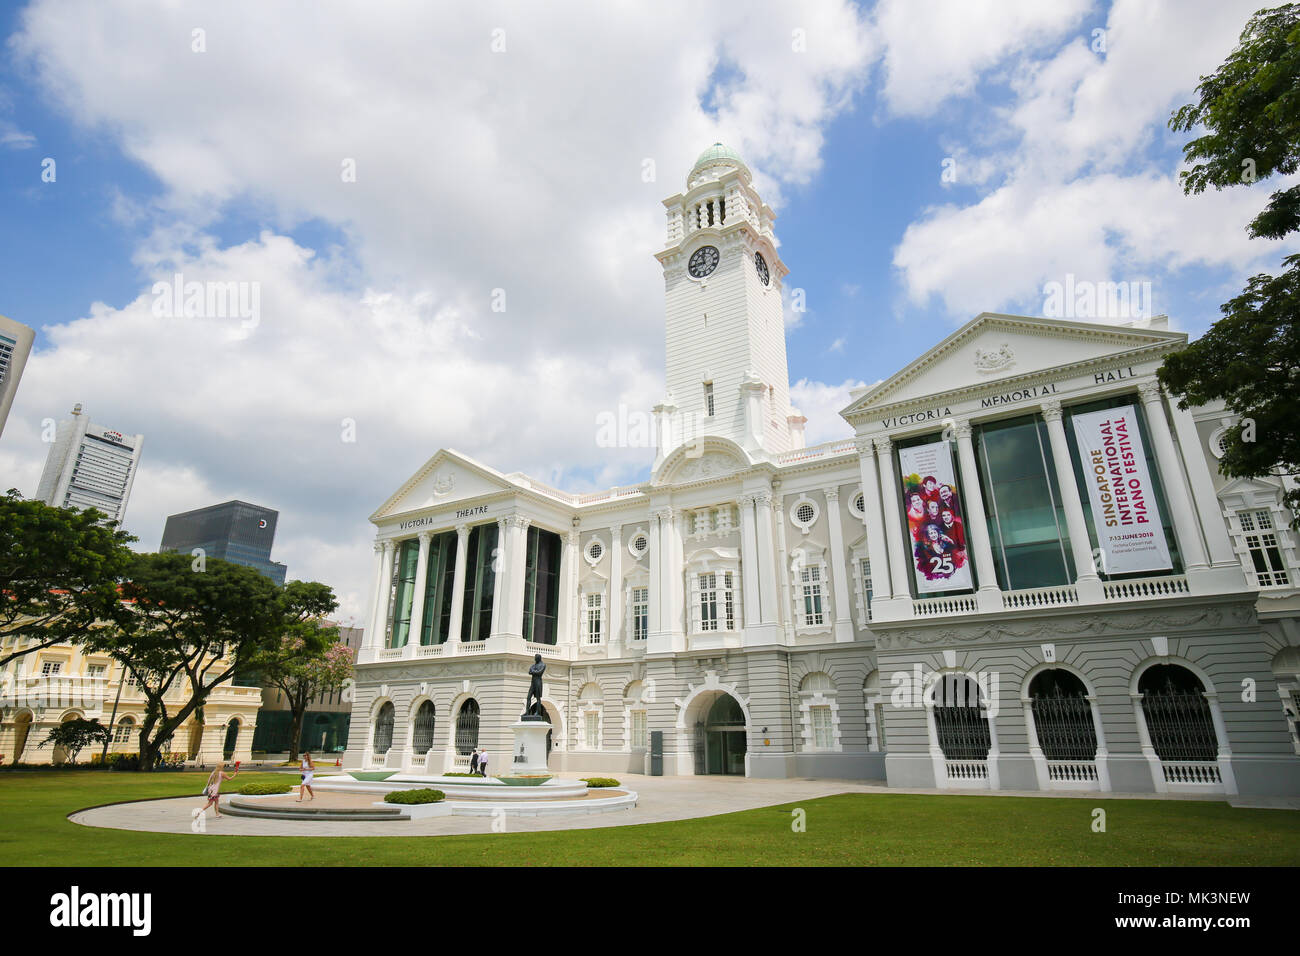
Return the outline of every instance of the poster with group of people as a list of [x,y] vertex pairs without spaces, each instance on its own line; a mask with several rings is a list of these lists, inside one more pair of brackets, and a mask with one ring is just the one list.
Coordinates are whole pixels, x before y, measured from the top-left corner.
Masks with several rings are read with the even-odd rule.
[[898,457],[903,479],[904,507],[913,548],[914,568],[918,590],[923,593],[973,588],[968,559],[966,533],[949,444],[942,441],[898,450]]

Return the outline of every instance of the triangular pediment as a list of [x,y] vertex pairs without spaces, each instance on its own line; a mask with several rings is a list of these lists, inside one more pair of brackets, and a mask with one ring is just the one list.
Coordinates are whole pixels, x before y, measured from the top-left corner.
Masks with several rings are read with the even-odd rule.
[[516,486],[504,475],[453,450],[443,448],[433,456],[378,509],[372,514],[370,520],[374,521],[496,493],[517,490]]
[[892,376],[857,397],[840,414],[850,421],[874,408],[952,392],[981,388],[987,385],[1115,359],[1127,353],[1136,361],[1183,346],[1187,335],[1160,328],[1141,328],[1054,319],[983,313]]

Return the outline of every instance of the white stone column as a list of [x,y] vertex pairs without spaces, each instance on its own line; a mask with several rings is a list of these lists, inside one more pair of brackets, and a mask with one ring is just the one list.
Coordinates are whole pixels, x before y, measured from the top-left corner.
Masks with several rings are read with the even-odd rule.
[[557,645],[574,645],[577,640],[577,621],[575,614],[578,592],[579,531],[574,527],[565,536],[560,574],[561,590],[557,624]]
[[758,559],[755,526],[755,504],[753,495],[743,495],[740,499],[742,582],[743,593],[742,602],[744,617],[743,626],[747,632],[760,624],[758,604],[758,576],[757,569]]
[[1220,507],[1210,470],[1210,465],[1192,414],[1190,410],[1179,408],[1176,400],[1170,397],[1169,408],[1191,487],[1193,500],[1208,547],[1210,563],[1217,568],[1240,569],[1241,565],[1235,552]]
[[834,602],[834,617],[833,634],[836,642],[852,642],[854,637],[847,578],[848,558],[845,554],[839,500],[839,491],[836,486],[823,489],[827,507],[827,520],[829,524],[831,559],[828,563],[831,571]]
[[1149,381],[1139,384],[1139,394],[1145,409],[1148,428],[1152,439],[1165,493],[1186,572],[1201,571],[1208,568],[1208,560],[1201,538],[1195,510],[1191,502],[1164,409],[1159,382]]
[[[795,631],[791,589],[791,571],[789,553],[787,542],[785,516],[782,495],[777,490],[774,494],[773,513],[778,553],[778,572],[781,592],[782,624],[787,643],[793,643],[795,639]],[[778,488],[780,483],[774,483]]]
[[496,551],[491,560],[491,566],[493,570],[493,602],[489,638],[498,637],[508,615],[508,609],[503,606],[508,603],[509,531],[508,518],[504,516],[497,519],[498,531]]
[[374,556],[374,570],[372,581],[371,601],[363,638],[362,646],[357,663],[367,663],[375,657],[377,627],[375,623],[381,599],[381,592],[384,564],[384,543],[378,540],[373,543]]
[[1104,598],[1102,584],[1096,568],[1084,513],[1063,423],[1063,411],[1059,401],[1052,400],[1043,403],[1041,413],[1046,423],[1057,480],[1063,503],[1076,573],[1076,587],[1081,603],[1100,603]]
[[418,534],[419,547],[410,622],[403,657],[413,658],[420,639],[427,586],[428,560],[432,535],[432,531],[424,530]]
[[386,640],[391,592],[395,545],[391,539],[383,543],[383,571],[377,605],[375,609],[375,639],[373,645],[377,652],[386,647]]
[[665,631],[669,634],[672,651],[685,651],[685,628],[684,559],[683,544],[685,533],[686,513],[680,509],[673,509],[665,523],[666,530],[671,534],[667,546],[670,572],[664,584],[669,593],[668,609],[669,617],[665,624]]
[[779,597],[778,573],[772,527],[772,494],[768,491],[762,491],[755,495],[755,518],[758,556],[759,560],[759,588],[758,601],[761,623],[775,629],[779,624],[777,605]]
[[864,519],[873,584],[873,599],[878,600],[888,600],[893,596],[889,552],[885,536],[883,511],[877,465],[872,452],[872,444],[869,439],[859,438],[856,443],[863,489],[864,509]]
[[506,577],[509,596],[508,619],[503,622],[501,630],[504,635],[523,639],[523,613],[525,597],[527,545],[527,532],[531,522],[530,518],[520,515],[512,515],[510,521],[509,570]]
[[648,616],[648,632],[647,647],[652,651],[659,651],[662,640],[663,623],[662,604],[664,591],[662,568],[661,524],[659,512],[652,512],[649,516],[649,551],[650,589]]
[[457,547],[454,572],[452,602],[447,643],[459,643],[463,622],[463,611],[466,577],[468,539],[470,532],[469,526],[462,524],[456,527],[457,539]]
[[[910,588],[907,576],[911,563],[911,549],[904,552],[898,550],[907,546],[900,518],[901,493],[899,489],[892,458],[892,441],[887,438],[879,438],[874,441],[881,484],[881,497],[890,559],[888,563],[892,593],[896,599],[910,599]],[[873,583],[875,580],[875,571],[873,565]]]
[[968,419],[956,422],[956,433],[961,474],[962,505],[965,511],[965,527],[968,549],[973,549],[978,582],[977,603],[981,611],[1002,611],[1001,591],[997,581],[982,494],[979,484],[972,438],[972,428]]
[[622,644],[623,618],[622,568],[622,526],[617,524],[610,527],[610,573],[608,607],[608,622],[607,633],[609,646]]

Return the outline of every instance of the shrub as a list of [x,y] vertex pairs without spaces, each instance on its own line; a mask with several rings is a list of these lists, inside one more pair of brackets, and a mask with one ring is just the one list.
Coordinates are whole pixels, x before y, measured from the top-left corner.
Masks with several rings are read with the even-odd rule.
[[589,788],[606,788],[619,786],[620,782],[616,779],[604,777],[593,777],[591,778],[580,778],[587,784]]
[[255,795],[268,795],[285,794],[291,792],[293,784],[290,780],[280,781],[250,783],[243,785],[238,792],[242,795],[250,796]]
[[482,776],[476,773],[460,772],[446,772],[440,776],[451,777],[468,777],[479,778]]
[[384,798],[385,803],[411,805],[435,803],[443,800],[445,795],[442,791],[428,788],[423,789],[401,790],[390,792]]

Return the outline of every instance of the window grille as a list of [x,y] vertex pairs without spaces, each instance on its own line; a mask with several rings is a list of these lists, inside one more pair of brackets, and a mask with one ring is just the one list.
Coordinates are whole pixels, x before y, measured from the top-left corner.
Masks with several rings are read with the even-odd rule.
[[390,702],[386,702],[381,708],[376,720],[373,744],[373,750],[376,755],[385,755],[391,747],[394,729],[395,715],[394,705]]
[[981,710],[978,687],[968,678],[950,676],[941,679],[935,690],[935,702],[933,713],[939,745],[947,760],[986,760],[991,746],[991,734],[987,718]]
[[478,737],[480,712],[478,702],[471,697],[462,704],[456,720],[456,750],[459,755],[466,756],[473,752],[478,746]]
[[1079,679],[1067,671],[1053,669],[1037,674],[1030,686],[1031,708],[1039,745],[1046,760],[1087,761],[1096,758],[1097,741],[1091,705],[1086,696],[1086,689]]
[[1217,761],[1218,745],[1210,707],[1199,679],[1189,671],[1177,665],[1156,665],[1144,673],[1139,685],[1142,706],[1153,748],[1161,761]]
[[715,415],[714,396],[714,388],[712,382],[705,382],[704,387],[705,413],[707,417],[711,417]]
[[413,749],[416,756],[425,755],[431,749],[435,735],[435,708],[431,701],[425,701],[421,705],[417,714],[414,727]]

